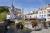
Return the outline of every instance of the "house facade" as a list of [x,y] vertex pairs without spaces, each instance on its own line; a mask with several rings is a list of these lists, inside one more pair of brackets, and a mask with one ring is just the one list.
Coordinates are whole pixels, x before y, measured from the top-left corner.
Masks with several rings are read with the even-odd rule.
[[[47,7],[43,8],[40,9],[40,8],[35,12],[36,11],[32,11],[34,12],[28,15],[26,15],[26,18],[32,18],[30,19],[34,18],[41,19],[45,19],[47,21],[45,22],[50,21],[50,3]],[[37,12],[37,13],[36,14],[36,12]]]
[[47,12],[47,16],[46,20],[49,21],[50,21],[50,5],[49,3],[47,9],[46,7]]

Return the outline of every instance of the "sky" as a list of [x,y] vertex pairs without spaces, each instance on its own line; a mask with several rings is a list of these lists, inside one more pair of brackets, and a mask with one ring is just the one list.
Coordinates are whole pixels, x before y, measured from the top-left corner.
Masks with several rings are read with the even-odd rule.
[[[29,12],[34,9],[39,8],[45,6],[47,6],[47,4],[50,4],[50,0],[14,0],[13,3],[13,5],[17,8],[23,8],[25,12]],[[0,6],[11,6],[12,2],[12,0],[0,0]]]

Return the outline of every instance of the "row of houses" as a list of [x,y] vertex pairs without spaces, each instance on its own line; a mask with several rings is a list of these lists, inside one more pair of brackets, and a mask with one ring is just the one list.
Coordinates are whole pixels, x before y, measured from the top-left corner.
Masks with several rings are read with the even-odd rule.
[[30,14],[26,14],[25,17],[26,19],[30,18],[30,19],[34,18],[39,19],[46,19],[46,23],[48,21],[50,21],[50,4],[48,4],[48,6],[44,8],[41,8],[40,10],[40,8],[36,11],[34,11]]

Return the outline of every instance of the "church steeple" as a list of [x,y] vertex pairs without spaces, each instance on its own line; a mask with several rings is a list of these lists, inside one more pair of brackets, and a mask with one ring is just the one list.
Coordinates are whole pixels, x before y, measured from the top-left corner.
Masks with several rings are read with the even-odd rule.
[[14,11],[14,7],[13,2],[15,0],[12,0],[12,5],[11,5],[12,7],[12,11]]

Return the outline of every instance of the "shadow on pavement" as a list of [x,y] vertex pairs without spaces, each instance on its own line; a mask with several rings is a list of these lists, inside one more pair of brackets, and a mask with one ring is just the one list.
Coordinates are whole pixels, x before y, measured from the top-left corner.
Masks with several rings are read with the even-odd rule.
[[31,33],[31,30],[26,28],[22,29],[24,30],[19,30],[15,32],[16,31],[10,30],[8,30],[7,33]]

